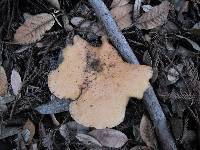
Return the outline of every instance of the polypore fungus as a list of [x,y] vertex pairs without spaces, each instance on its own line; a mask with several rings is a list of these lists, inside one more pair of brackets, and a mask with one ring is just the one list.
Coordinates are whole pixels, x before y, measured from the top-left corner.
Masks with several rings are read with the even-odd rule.
[[111,46],[107,40],[103,38],[103,44],[99,47],[94,47],[78,36],[74,36],[74,45],[67,46],[63,51],[63,55],[64,59],[57,69],[49,73],[48,80],[48,85],[50,89],[53,94],[60,98],[69,98],[75,100],[70,103],[70,113],[73,119],[79,123],[89,127],[94,127],[99,129],[109,127],[113,127],[121,123],[124,119],[126,106],[130,97],[134,97],[140,99],[143,97],[143,92],[147,89],[149,84],[148,80],[152,77],[152,71],[151,67],[143,65],[139,65],[129,64],[123,61],[113,46]]

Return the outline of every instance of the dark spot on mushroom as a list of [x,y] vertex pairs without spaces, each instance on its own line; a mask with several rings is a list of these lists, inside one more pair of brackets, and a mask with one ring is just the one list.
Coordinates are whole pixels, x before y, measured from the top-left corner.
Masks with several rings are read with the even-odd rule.
[[89,71],[101,72],[103,69],[100,59],[93,53],[89,51],[88,51],[86,55],[87,66],[86,67],[86,71],[91,72]]

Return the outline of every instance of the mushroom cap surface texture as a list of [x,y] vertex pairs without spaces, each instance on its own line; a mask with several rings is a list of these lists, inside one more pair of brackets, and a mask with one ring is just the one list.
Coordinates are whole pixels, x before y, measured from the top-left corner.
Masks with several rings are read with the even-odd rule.
[[60,98],[69,98],[73,100],[70,105],[70,113],[73,119],[77,122],[85,126],[94,127],[100,129],[108,127],[110,128],[115,126],[119,124],[123,121],[127,104],[130,97],[134,97],[140,99],[143,97],[144,91],[148,88],[149,84],[149,80],[152,76],[152,71],[151,67],[143,65],[130,64],[123,61],[119,55],[114,47],[104,38],[100,47],[96,47],[92,46],[84,40],[78,36],[74,36],[74,44],[69,46],[63,50],[63,55],[64,59],[57,69],[49,73],[48,80],[48,84],[49,88],[53,94]]

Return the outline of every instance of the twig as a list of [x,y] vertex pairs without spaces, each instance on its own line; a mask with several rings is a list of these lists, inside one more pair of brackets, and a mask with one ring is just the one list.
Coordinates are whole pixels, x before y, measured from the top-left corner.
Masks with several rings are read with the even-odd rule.
[[[117,25],[109,11],[105,5],[102,1],[103,0],[88,0],[95,11],[96,15],[99,17],[103,24],[107,32],[108,36],[114,45],[125,60],[130,63],[139,64],[139,62],[125,38],[120,31]],[[152,121],[154,125],[156,133],[158,137],[163,150],[175,150],[177,149],[173,138],[168,127],[166,118],[159,103],[152,87],[150,87],[145,91],[144,96],[144,102],[147,109],[150,115]]]
[[61,125],[60,124],[58,120],[56,118],[54,114],[50,114],[54,125],[57,126]]

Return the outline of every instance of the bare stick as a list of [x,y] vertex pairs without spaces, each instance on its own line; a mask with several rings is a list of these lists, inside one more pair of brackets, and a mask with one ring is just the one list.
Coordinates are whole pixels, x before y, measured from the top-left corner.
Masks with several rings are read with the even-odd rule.
[[[139,62],[136,57],[131,48],[127,42],[125,38],[120,31],[117,25],[109,11],[105,5],[102,1],[103,0],[88,0],[95,11],[96,15],[99,17],[103,24],[107,32],[108,36],[114,45],[125,60],[130,63],[139,64]],[[154,125],[156,133],[158,137],[163,150],[175,150],[177,149],[173,138],[168,127],[166,118],[159,103],[152,87],[150,87],[145,91],[144,96],[144,102],[147,109],[150,115],[152,121]]]

